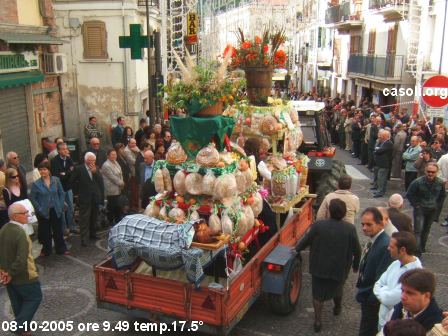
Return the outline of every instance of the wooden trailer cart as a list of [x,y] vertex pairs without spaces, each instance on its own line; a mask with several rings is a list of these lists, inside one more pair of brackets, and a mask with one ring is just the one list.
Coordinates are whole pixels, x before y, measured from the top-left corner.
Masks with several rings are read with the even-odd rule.
[[174,331],[176,321],[196,321],[190,330],[197,330],[216,335],[227,335],[262,293],[268,296],[269,304],[276,313],[285,314],[292,312],[298,301],[301,289],[302,273],[300,262],[291,249],[303,236],[313,221],[312,198],[304,198],[295,210],[295,215],[263,246],[257,252],[236,276],[230,282],[228,288],[214,288],[203,286],[196,288],[191,284],[133,272],[135,268],[124,271],[114,269],[110,259],[104,261],[94,267],[98,307],[158,322],[165,322]]

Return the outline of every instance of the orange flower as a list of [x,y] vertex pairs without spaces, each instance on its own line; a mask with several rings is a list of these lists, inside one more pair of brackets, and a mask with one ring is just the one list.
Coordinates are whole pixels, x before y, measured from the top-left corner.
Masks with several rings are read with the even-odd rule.
[[286,53],[282,50],[277,50],[274,56],[274,63],[278,65],[284,65],[286,62]]
[[264,45],[263,47],[263,51],[266,55],[269,51],[269,46],[268,45]]
[[241,48],[243,49],[247,49],[251,48],[252,45],[250,41],[245,41],[241,44]]
[[253,61],[255,59],[255,55],[254,53],[250,53],[246,55],[246,60],[249,61]]
[[262,40],[261,37],[257,36],[255,36],[255,43],[257,44],[261,44]]
[[236,50],[232,45],[228,44],[224,50],[223,54],[224,58],[225,56],[226,58],[229,53],[231,58],[236,58]]

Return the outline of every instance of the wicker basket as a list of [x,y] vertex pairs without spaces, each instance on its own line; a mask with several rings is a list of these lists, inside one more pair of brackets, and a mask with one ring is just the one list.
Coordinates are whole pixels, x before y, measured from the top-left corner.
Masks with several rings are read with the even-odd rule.
[[218,103],[209,106],[199,111],[195,116],[204,117],[209,117],[221,115],[223,112],[223,104],[222,102],[218,102]]

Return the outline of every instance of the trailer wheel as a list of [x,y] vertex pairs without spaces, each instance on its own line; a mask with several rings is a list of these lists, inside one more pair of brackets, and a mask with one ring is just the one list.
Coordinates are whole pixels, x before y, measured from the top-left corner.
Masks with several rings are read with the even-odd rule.
[[338,186],[338,180],[341,175],[346,175],[345,165],[342,161],[336,160],[332,160],[332,168],[330,172],[324,173],[320,175],[316,175],[317,180],[316,183],[317,184],[316,191],[317,197],[315,202],[313,206],[316,209],[318,209],[326,195],[336,190]]
[[276,294],[269,294],[268,299],[271,309],[274,313],[282,315],[286,315],[292,312],[295,308],[297,304],[300,295],[302,283],[302,272],[301,265],[300,261],[296,258],[294,258],[287,277],[286,286],[284,293],[280,295]]

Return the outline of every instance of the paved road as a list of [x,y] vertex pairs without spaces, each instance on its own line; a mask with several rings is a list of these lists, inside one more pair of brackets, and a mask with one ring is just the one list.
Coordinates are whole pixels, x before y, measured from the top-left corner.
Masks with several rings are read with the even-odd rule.
[[[76,327],[81,323],[111,321],[127,321],[132,324],[134,320],[124,315],[103,310],[96,308],[94,278],[91,266],[101,261],[105,255],[107,232],[103,232],[101,240],[94,246],[84,249],[79,249],[79,237],[72,237],[71,257],[53,256],[45,258],[37,258],[44,294],[44,300],[35,317],[36,321],[53,320],[73,320]],[[300,301],[295,312],[284,318],[271,314],[266,301],[261,299],[252,307],[230,335],[235,336],[305,335],[312,335],[313,313],[311,295],[310,276],[308,272],[307,258],[305,256],[303,283]],[[429,240],[428,253],[424,254],[422,260],[425,266],[436,273],[437,281],[436,296],[441,306],[448,310],[448,236],[445,229],[434,224]],[[326,303],[323,316],[323,329],[320,335],[330,335],[351,336],[357,335],[360,314],[358,305],[354,299],[356,275],[351,274],[346,284],[342,315],[338,317],[332,316],[332,303]],[[349,156],[346,151],[339,151],[336,156],[348,165],[348,172],[355,178],[353,190],[361,199],[361,209],[370,206],[386,206],[386,198],[376,199],[372,198],[369,182],[370,173]],[[0,322],[10,320],[12,316],[5,288],[0,286]],[[90,332],[74,331],[72,332],[36,332],[35,335],[65,335],[69,336],[92,335],[106,335],[106,332]],[[403,191],[402,181],[390,181],[387,195]],[[109,332],[108,335],[139,335],[143,332]],[[357,226],[362,242],[366,240],[360,230],[358,221]],[[0,336],[10,334],[0,329]],[[405,211],[411,215],[411,210],[408,206]],[[447,214],[448,204],[442,213]]]

